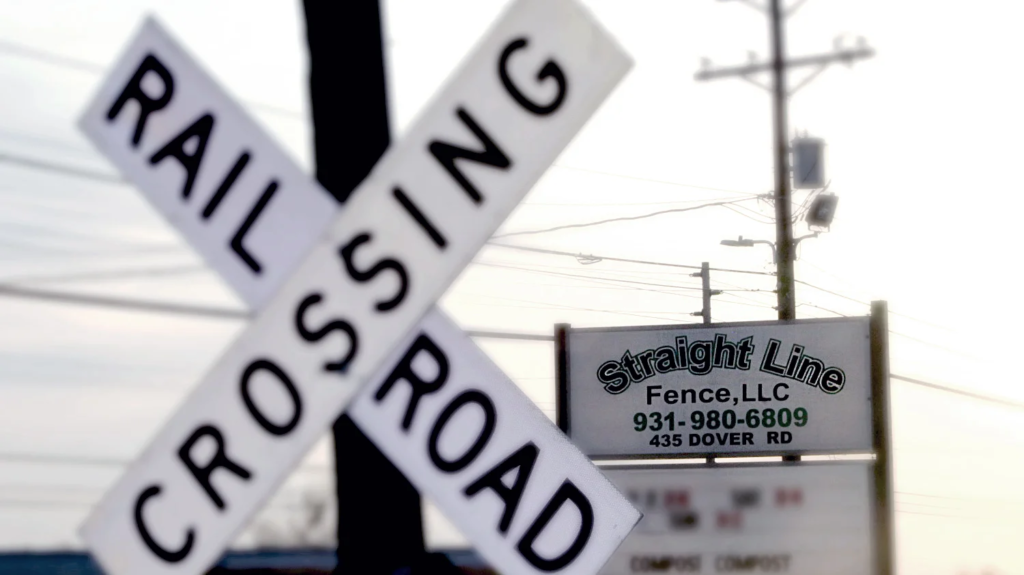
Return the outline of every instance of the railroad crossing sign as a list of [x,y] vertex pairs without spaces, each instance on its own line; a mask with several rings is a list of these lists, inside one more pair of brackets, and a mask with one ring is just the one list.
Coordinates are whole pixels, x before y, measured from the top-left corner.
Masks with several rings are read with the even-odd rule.
[[517,0],[448,82],[401,143],[391,148],[339,213],[330,196],[294,165],[153,20],[147,21],[85,112],[80,124],[89,137],[147,196],[259,314],[94,511],[81,531],[97,560],[110,573],[201,573],[211,566],[237,532],[348,405],[353,419],[418,487],[432,496],[486,557],[507,573],[594,573],[639,519],[639,514],[457,327],[431,306],[628,70],[630,59],[574,0]]

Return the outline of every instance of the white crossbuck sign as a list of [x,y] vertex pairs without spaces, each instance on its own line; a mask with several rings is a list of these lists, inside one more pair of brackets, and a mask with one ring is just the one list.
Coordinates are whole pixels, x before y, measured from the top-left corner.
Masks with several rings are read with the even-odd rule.
[[575,0],[517,0],[435,98],[401,142],[391,147],[341,211],[333,199],[281,151],[152,19],[145,23],[80,120],[83,130],[259,314],[94,511],[82,534],[103,568],[112,574],[147,573],[204,573],[327,428],[345,410],[378,447],[468,535],[481,554],[505,573],[595,573],[640,518],[638,513],[505,375],[433,304],[628,70],[631,61]]

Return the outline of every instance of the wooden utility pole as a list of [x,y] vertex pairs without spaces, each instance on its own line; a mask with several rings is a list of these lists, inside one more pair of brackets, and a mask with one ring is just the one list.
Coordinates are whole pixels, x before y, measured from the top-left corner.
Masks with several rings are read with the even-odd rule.
[[[875,51],[861,44],[854,48],[836,50],[831,53],[787,59],[785,51],[785,20],[802,2],[787,11],[782,5],[782,0],[768,0],[768,6],[763,8],[768,17],[771,56],[767,62],[754,62],[744,65],[712,69],[706,67],[695,74],[697,81],[731,77],[740,77],[770,91],[772,95],[773,127],[773,146],[775,177],[775,190],[774,194],[776,229],[777,307],[779,320],[795,320],[795,278],[794,267],[796,242],[793,238],[788,133],[788,101],[790,96],[805,85],[832,63],[841,62],[851,64],[856,60],[873,56]],[[812,67],[816,68],[793,89],[787,89],[787,73],[790,68]],[[770,86],[759,83],[752,75],[769,71],[772,78]]]
[[[390,144],[384,62],[383,24],[378,0],[304,0],[309,55],[310,93],[315,147],[316,179],[342,204],[370,171]],[[426,553],[423,533],[420,494],[345,414],[333,426],[338,522],[337,574],[370,575],[457,573],[444,556]]]
[[777,270],[777,283],[778,319],[783,320],[795,320],[794,244],[793,240],[789,172],[788,141],[788,97],[786,85],[786,72],[784,34],[784,15],[781,11],[781,0],[770,0],[769,16],[772,72],[773,128],[775,179],[775,191]]

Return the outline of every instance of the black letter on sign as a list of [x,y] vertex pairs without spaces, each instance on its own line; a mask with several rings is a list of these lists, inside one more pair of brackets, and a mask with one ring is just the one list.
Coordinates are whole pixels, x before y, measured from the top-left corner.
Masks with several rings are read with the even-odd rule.
[[[174,81],[166,67],[151,54],[147,54],[131,79],[108,112],[107,117],[108,121],[113,121],[120,112],[128,100],[135,100],[140,106],[139,113],[132,141],[133,147],[137,147],[144,129],[145,122],[150,114],[165,107],[171,99],[174,87]],[[159,76],[164,85],[164,91],[158,99],[152,99],[142,90],[141,83],[147,72],[152,72]]]
[[404,192],[400,187],[394,187],[393,192],[394,196],[405,209],[428,235],[437,246],[443,250],[446,246],[446,240],[419,209]]
[[[484,448],[492,435],[495,427],[496,414],[494,405],[488,396],[478,390],[468,390],[456,397],[442,412],[436,421],[429,437],[428,450],[431,460],[439,470],[449,473],[457,472],[469,465]],[[475,440],[472,446],[460,457],[453,461],[445,460],[440,454],[438,448],[438,441],[445,425],[454,414],[465,404],[474,403],[482,408],[484,415],[484,423],[479,435]]]
[[356,332],[348,321],[335,319],[316,331],[311,331],[305,327],[304,316],[307,309],[311,306],[322,301],[322,294],[314,293],[307,296],[300,304],[297,310],[295,318],[296,329],[304,340],[308,342],[316,342],[328,335],[331,331],[338,330],[344,332],[347,336],[349,344],[347,353],[338,361],[324,363],[324,371],[343,372],[355,356],[358,348],[358,338]]
[[261,266],[246,250],[242,244],[245,236],[277,190],[278,185],[277,181],[271,181],[267,188],[254,206],[244,222],[230,242],[231,247],[256,274],[261,273]]
[[[297,425],[301,417],[302,405],[299,394],[293,383],[284,371],[274,363],[266,359],[260,359],[253,361],[244,371],[241,378],[241,392],[243,400],[250,413],[263,429],[274,435],[281,436],[290,433]],[[278,425],[268,419],[261,413],[250,395],[250,381],[255,372],[262,369],[270,372],[284,385],[294,405],[293,414],[290,420],[283,425]]]
[[470,150],[435,140],[429,144],[429,150],[437,160],[450,174],[476,203],[482,203],[482,196],[476,188],[455,165],[455,160],[461,158],[503,169],[507,169],[512,165],[508,158],[488,136],[464,109],[460,107],[457,111],[457,115],[483,144],[484,148],[482,152]]
[[240,156],[236,162],[207,204],[202,213],[203,218],[207,219],[212,215],[228,192],[233,185],[235,181],[247,164],[251,157],[249,152],[245,150]]
[[[175,157],[186,171],[186,177],[182,193],[183,198],[189,197],[208,141],[214,126],[214,117],[208,113],[202,116],[165,145],[150,158],[150,164],[154,165],[159,163],[169,156]],[[195,149],[191,154],[184,149],[185,143],[197,138]]]
[[140,494],[136,501],[134,516],[137,530],[147,547],[162,560],[169,563],[175,563],[184,559],[189,553],[194,542],[195,531],[191,527],[187,530],[185,541],[181,548],[175,551],[169,551],[159,545],[151,535],[145,524],[143,514],[143,507],[148,500],[161,492],[161,487],[152,484]]
[[[402,426],[404,431],[408,431],[413,419],[416,408],[420,399],[425,395],[435,392],[441,388],[446,381],[449,369],[448,361],[442,350],[428,337],[424,334],[420,334],[395,368],[375,394],[375,399],[379,402],[388,394],[394,383],[400,380],[404,380],[410,384],[411,394],[403,419]],[[425,352],[431,356],[437,366],[437,375],[431,382],[424,381],[412,368],[412,364],[419,352]]]
[[[464,492],[467,497],[473,496],[484,488],[492,489],[504,503],[505,507],[498,527],[503,534],[507,532],[538,456],[538,448],[531,442],[522,447],[466,488]],[[518,469],[515,480],[511,488],[503,482],[503,477],[513,469]]]
[[515,86],[508,74],[507,63],[509,58],[512,53],[527,46],[526,38],[519,38],[510,43],[502,52],[499,63],[499,74],[503,85],[516,102],[529,111],[537,115],[547,115],[558,109],[564,100],[567,87],[566,79],[563,72],[559,66],[551,60],[547,61],[537,74],[536,79],[540,82],[549,77],[554,79],[558,87],[558,91],[551,103],[541,106],[525,97]]
[[[588,500],[571,481],[566,480],[562,485],[524,535],[518,545],[518,550],[531,564],[543,571],[555,571],[563,568],[573,561],[584,548],[592,532],[594,516],[592,507]],[[581,522],[580,529],[572,545],[558,557],[550,559],[540,557],[532,547],[539,534],[543,531],[554,516],[567,501],[573,503],[580,513]]]
[[399,262],[390,258],[382,259],[367,271],[361,271],[355,268],[353,261],[353,254],[356,248],[371,239],[371,234],[363,233],[358,235],[345,246],[341,248],[340,252],[347,271],[353,279],[361,283],[367,282],[381,272],[387,269],[394,271],[399,277],[400,282],[398,291],[392,299],[376,303],[377,310],[382,312],[391,310],[398,306],[405,297],[408,287],[408,277],[404,266]]
[[[198,428],[182,446],[179,450],[179,456],[196,479],[204,489],[219,509],[224,509],[225,505],[210,483],[210,476],[215,468],[222,467],[247,480],[252,476],[246,469],[228,459],[225,454],[223,437],[220,431],[211,425],[205,425]],[[214,456],[206,466],[201,468],[192,460],[190,452],[195,443],[204,436],[210,437],[216,442],[217,446]]]

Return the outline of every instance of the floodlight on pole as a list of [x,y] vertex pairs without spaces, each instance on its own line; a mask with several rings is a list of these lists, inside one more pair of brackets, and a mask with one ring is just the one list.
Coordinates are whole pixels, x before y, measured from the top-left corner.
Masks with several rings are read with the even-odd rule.
[[833,194],[822,194],[815,198],[808,209],[805,219],[809,226],[829,228],[834,216],[838,201],[838,197]]

